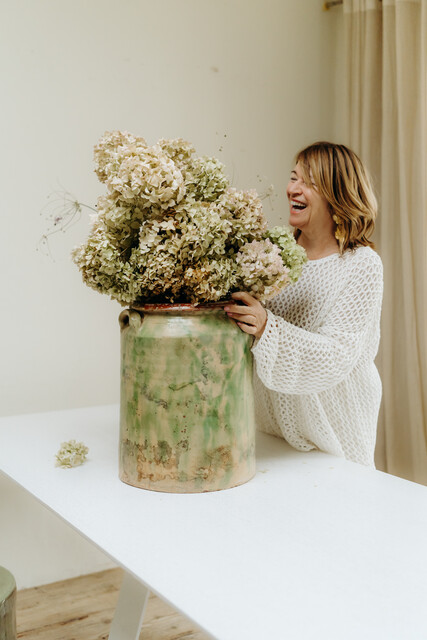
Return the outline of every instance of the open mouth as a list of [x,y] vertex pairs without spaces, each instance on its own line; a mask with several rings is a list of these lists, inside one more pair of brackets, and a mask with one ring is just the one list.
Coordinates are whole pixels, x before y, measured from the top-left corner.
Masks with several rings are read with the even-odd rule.
[[305,209],[307,205],[295,200],[291,200],[290,203],[291,206],[294,210],[301,211]]

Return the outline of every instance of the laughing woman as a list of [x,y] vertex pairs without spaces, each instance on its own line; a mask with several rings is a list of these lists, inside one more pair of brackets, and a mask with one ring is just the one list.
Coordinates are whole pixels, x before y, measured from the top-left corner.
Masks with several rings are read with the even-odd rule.
[[225,309],[243,331],[256,337],[252,350],[256,366],[254,383],[257,424],[260,430],[285,438],[295,448],[304,451],[317,449],[373,467],[378,414],[381,398],[381,383],[374,361],[378,349],[383,285],[382,263],[370,240],[377,212],[377,204],[366,170],[354,152],[342,145],[320,142],[309,146],[299,153],[287,187],[290,210],[289,224],[294,227],[296,240],[307,252],[308,261],[299,280],[267,303],[266,308],[248,293],[238,292],[232,297],[241,304],[229,304]]

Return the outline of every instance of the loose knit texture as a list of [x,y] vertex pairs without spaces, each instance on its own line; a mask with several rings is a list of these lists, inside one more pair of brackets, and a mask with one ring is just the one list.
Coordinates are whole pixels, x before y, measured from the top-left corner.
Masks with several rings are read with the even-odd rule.
[[382,390],[380,377],[374,363],[378,348],[380,335],[380,318],[383,288],[383,272],[381,258],[370,247],[360,247],[355,250],[307,262],[299,280],[267,303],[267,322],[263,335],[251,347],[256,363],[254,379],[256,419],[259,430],[285,438],[295,448],[302,451],[317,449],[373,467],[377,422]]

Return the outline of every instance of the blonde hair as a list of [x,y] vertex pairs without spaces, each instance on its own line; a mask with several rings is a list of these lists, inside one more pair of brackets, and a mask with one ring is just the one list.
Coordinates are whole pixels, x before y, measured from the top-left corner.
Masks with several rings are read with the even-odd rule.
[[[377,200],[374,193],[368,172],[359,158],[352,150],[343,145],[326,142],[317,142],[301,150],[296,157],[296,163],[300,164],[304,181],[309,186],[315,185],[319,193],[325,197],[329,205],[331,215],[336,225],[336,237],[341,255],[348,248],[352,249],[358,246],[368,246],[375,248],[373,242],[369,239],[373,233],[378,210]],[[297,229],[296,236],[300,233]]]

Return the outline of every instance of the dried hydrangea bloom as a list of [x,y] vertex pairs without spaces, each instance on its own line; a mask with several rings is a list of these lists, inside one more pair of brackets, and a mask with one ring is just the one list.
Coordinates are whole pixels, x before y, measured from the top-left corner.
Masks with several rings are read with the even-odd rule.
[[63,468],[70,468],[78,466],[85,462],[89,449],[83,442],[76,442],[76,440],[71,440],[67,442],[63,442],[56,456],[56,461],[55,466],[59,466]]
[[236,262],[240,269],[239,276],[242,283],[242,289],[249,292],[258,299],[265,300],[275,295],[285,286],[289,283],[288,271],[283,262],[280,248],[268,239],[258,241],[253,241],[243,246],[236,256]]
[[[172,238],[178,237],[177,238],[179,242],[181,236],[177,234],[177,228],[173,216],[169,216],[164,218],[160,217],[146,220],[142,223],[139,234],[139,246],[141,254],[145,254],[151,252],[156,252],[162,248],[165,249],[165,243]],[[173,250],[171,246],[171,253],[177,255],[179,248],[177,245]]]
[[233,231],[230,221],[222,219],[218,209],[209,203],[192,201],[180,205],[166,216],[143,221],[140,232],[140,248],[142,253],[165,250],[174,256],[177,264],[185,266],[204,257],[220,258],[227,253],[227,244]]
[[222,210],[222,216],[230,220],[233,227],[233,235],[237,248],[249,241],[254,240],[261,240],[267,229],[267,223],[262,208],[262,204],[255,190],[242,191],[229,187],[221,196],[218,201],[218,205]]
[[157,146],[140,148],[137,153],[129,155],[123,158],[116,172],[107,177],[106,184],[112,192],[118,192],[123,200],[131,202],[139,199],[144,207],[156,206],[164,210],[175,205],[184,197],[185,191],[183,175],[170,158]]
[[173,302],[179,299],[183,287],[182,278],[182,268],[176,261],[175,256],[163,248],[159,246],[157,250],[143,254],[137,249],[131,261],[135,259],[135,267],[139,272],[139,282],[140,290],[139,294],[134,297],[134,301],[141,304],[147,300],[159,300]]
[[147,146],[146,142],[143,138],[134,136],[128,132],[114,131],[110,132],[106,131],[94,149],[95,172],[101,182],[105,183],[108,177],[116,172],[125,156],[129,154],[129,149],[136,149]]
[[203,257],[214,258],[220,258],[225,255],[233,232],[232,223],[221,215],[221,211],[213,203],[189,200],[184,202],[176,209],[175,220],[182,237],[179,258],[184,262],[197,261]]
[[74,249],[72,253],[73,260],[80,270],[85,284],[91,288],[111,296],[122,304],[130,304],[135,298],[136,292],[140,291],[140,274],[135,268],[134,262],[127,260],[123,253],[114,244],[101,223],[97,222],[86,243]]
[[218,301],[226,298],[230,291],[236,289],[237,277],[237,272],[235,260],[228,258],[223,258],[218,260],[212,259],[204,259],[187,268],[183,275],[183,280],[186,296],[191,303],[201,302]]
[[307,256],[305,250],[301,246],[296,243],[292,230],[286,226],[276,226],[266,232],[266,236],[281,249],[281,256],[284,263],[287,267],[289,271],[289,278],[291,282],[296,282],[302,273],[303,266],[307,260]]
[[122,201],[110,194],[106,196],[99,196],[97,204],[97,215],[94,222],[101,223],[104,227],[107,234],[113,241],[117,249],[125,250],[139,245],[139,234],[141,225],[145,216],[150,215],[151,209],[145,209],[138,204]]
[[194,146],[190,143],[181,138],[173,139],[165,139],[161,138],[157,143],[164,153],[175,163],[178,168],[182,169],[186,168],[190,161],[192,156],[195,152]]
[[215,158],[204,156],[193,159],[184,172],[187,197],[191,197],[197,200],[203,200],[209,202],[215,201],[225,190],[228,186],[228,180],[224,173],[224,166],[220,161]]

